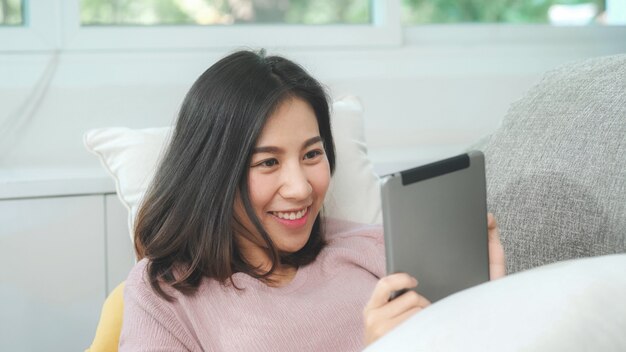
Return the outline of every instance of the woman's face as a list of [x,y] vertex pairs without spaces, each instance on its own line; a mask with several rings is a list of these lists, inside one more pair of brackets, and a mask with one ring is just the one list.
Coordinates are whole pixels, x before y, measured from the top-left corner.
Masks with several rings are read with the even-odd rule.
[[[306,243],[309,237],[315,220],[322,206],[330,180],[330,169],[321,138],[315,113],[307,102],[297,97],[284,101],[267,121],[254,148],[248,174],[249,195],[254,212],[278,249],[287,252],[299,251]],[[266,259],[264,253],[258,245],[240,237],[240,246],[248,260],[258,261]],[[238,206],[235,210],[248,230],[256,234],[242,207]]]

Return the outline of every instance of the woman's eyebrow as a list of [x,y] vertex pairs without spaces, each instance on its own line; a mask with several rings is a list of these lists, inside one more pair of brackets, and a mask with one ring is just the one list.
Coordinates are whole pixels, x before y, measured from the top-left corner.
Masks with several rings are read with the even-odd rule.
[[267,153],[278,154],[283,151],[282,150],[281,148],[273,146],[259,146],[261,147],[257,147],[253,148],[252,154],[263,153]]
[[322,141],[322,140],[321,136],[315,136],[317,137],[313,137],[307,140],[303,143],[302,149],[304,149],[314,144]]
[[[261,153],[268,153],[279,154],[283,152],[283,149],[279,147],[273,146],[261,146],[253,148],[252,154]],[[316,136],[306,140],[303,144],[302,149],[304,149],[312,145],[321,141],[323,140],[320,136]]]

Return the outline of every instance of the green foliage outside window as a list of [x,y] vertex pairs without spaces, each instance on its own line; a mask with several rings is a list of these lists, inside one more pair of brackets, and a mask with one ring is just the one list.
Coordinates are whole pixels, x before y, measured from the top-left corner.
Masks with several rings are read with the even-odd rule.
[[449,23],[470,23],[474,22],[491,23],[549,23],[548,13],[552,5],[568,5],[595,4],[597,14],[604,13],[606,4],[604,0],[402,0],[403,24]]
[[[191,25],[252,24],[367,24],[372,22],[372,11],[371,0],[71,0],[79,1],[81,21],[82,25]],[[595,11],[590,22],[602,22],[602,15],[606,8],[606,0],[402,0],[402,20],[404,24],[457,23],[549,23],[549,9],[555,5],[592,5]],[[0,0],[0,25],[24,25],[24,0]]]
[[81,24],[86,25],[198,25],[244,24],[248,23],[261,24],[333,24],[337,23],[348,24],[365,24],[371,22],[370,0],[266,0],[262,1],[254,0],[97,0],[80,0]]
[[22,11],[23,7],[22,4],[22,0],[0,0],[0,25],[23,25],[23,16]]

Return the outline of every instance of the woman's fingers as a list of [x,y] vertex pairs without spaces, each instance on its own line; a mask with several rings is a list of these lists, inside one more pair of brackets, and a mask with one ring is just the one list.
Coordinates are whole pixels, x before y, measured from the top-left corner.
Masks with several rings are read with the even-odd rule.
[[364,310],[365,312],[382,307],[389,302],[389,298],[392,292],[404,289],[413,288],[417,286],[417,280],[406,273],[397,273],[381,278],[378,282],[375,287],[371,297]]
[[369,339],[366,340],[366,344],[373,342],[379,338],[383,336],[393,329],[398,325],[406,320],[415,314],[423,309],[422,307],[415,307],[410,309],[395,317],[395,318],[383,321],[372,329],[371,328]]
[[489,259],[490,279],[493,280],[502,277],[506,275],[506,266],[504,252],[500,239],[499,229],[496,220],[492,213],[487,213],[488,225],[488,241]]
[[369,344],[385,334],[390,330],[413,314],[431,304],[428,300],[414,291],[410,290],[399,296],[390,302],[389,297],[392,292],[403,289],[413,288],[417,286],[417,280],[405,273],[399,273],[387,276],[379,280],[369,301],[363,311],[365,327],[365,343]]
[[491,229],[497,227],[497,226],[494,215],[492,213],[488,213],[487,215],[488,225],[487,223],[488,229]]
[[410,290],[395,298],[393,301],[387,303],[384,309],[379,309],[373,313],[377,319],[386,319],[384,320],[394,319],[408,311],[417,308],[423,309],[431,303],[425,298],[414,291]]
[[418,312],[425,308],[426,307],[415,307],[401,314],[389,321],[391,328],[392,328],[398,325],[406,320]]

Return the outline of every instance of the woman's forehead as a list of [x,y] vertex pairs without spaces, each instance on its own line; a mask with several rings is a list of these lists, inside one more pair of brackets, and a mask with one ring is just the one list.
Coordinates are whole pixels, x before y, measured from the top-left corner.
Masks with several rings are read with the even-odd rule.
[[305,101],[299,98],[291,98],[281,103],[275,111],[267,120],[262,130],[257,143],[257,147],[279,143],[288,143],[292,142],[301,143],[314,137],[319,136],[319,128],[315,113],[309,104]]

